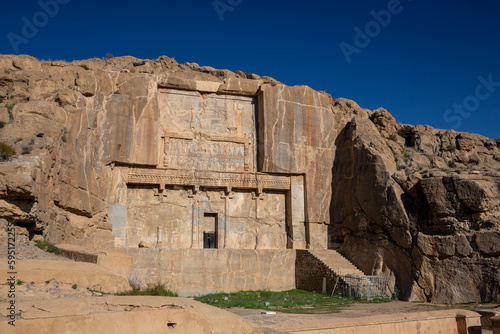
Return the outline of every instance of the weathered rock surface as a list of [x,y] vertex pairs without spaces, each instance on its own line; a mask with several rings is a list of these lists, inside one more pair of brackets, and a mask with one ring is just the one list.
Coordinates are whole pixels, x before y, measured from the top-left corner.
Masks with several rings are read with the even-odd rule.
[[[331,241],[355,264],[368,274],[382,274],[392,276],[404,299],[452,303],[459,303],[484,300],[498,300],[500,296],[500,260],[498,256],[498,234],[500,227],[499,185],[500,153],[495,142],[481,136],[434,129],[430,127],[400,125],[382,108],[369,115],[369,120],[355,115],[337,138],[337,152],[333,171],[332,222],[330,229]],[[353,108],[338,104],[348,113]]]
[[[36,260],[18,260],[16,264],[17,278],[24,282],[42,283],[48,281],[54,280],[59,283],[66,284],[75,284],[80,287],[109,293],[125,292],[131,289],[126,277],[114,271],[99,265],[89,263],[66,261]],[[8,271],[7,261],[2,261],[5,263],[0,264],[2,282],[7,282],[8,275]]]
[[[1,333],[75,333],[79,332],[92,333],[213,333],[241,333],[251,334],[264,333],[259,328],[246,320],[231,313],[214,307],[191,300],[182,298],[137,296],[133,297],[104,296],[104,297],[41,300],[21,302],[17,306],[20,310],[24,310],[15,323],[15,327],[8,324],[5,319],[0,322]],[[8,314],[6,303],[2,303],[2,315],[6,319]]]
[[262,94],[259,98],[259,122],[261,122],[259,144],[259,152],[262,156],[260,160],[262,171],[272,173],[293,173],[306,175],[306,202],[311,203],[307,207],[307,216],[310,222],[329,223],[329,213],[328,208],[331,195],[330,185],[331,181],[331,172],[335,134],[332,126],[334,122],[331,110],[331,97],[327,94],[314,91],[308,87],[300,86],[295,87],[281,86],[266,86],[262,86]]
[[[13,223],[32,240],[43,237],[51,242],[78,245],[93,249],[148,246],[152,248],[202,248],[204,231],[195,229],[199,221],[214,219],[211,229],[219,233],[218,247],[255,249],[326,248],[329,241],[367,274],[383,274],[391,276],[403,299],[443,302],[465,302],[500,299],[500,235],[500,143],[479,135],[400,124],[383,107],[371,112],[346,99],[337,99],[303,86],[288,87],[271,78],[213,68],[192,63],[180,64],[167,56],[148,61],[131,57],[48,62],[25,56],[0,55],[0,141],[14,148],[18,155],[0,163],[0,218]],[[130,171],[133,166],[138,184],[128,187]],[[210,173],[199,173],[196,163],[210,165]],[[158,174],[157,168],[172,168],[170,174]],[[199,191],[202,186],[220,187],[212,191]],[[226,160],[209,157],[206,152],[216,153]]]

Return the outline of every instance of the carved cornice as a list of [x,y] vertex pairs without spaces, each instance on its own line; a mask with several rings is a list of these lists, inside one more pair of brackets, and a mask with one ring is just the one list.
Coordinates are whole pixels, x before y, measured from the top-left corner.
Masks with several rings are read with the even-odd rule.
[[167,185],[173,185],[218,188],[257,189],[282,190],[290,190],[290,177],[264,174],[250,173],[233,173],[211,172],[201,172],[177,170],[154,169],[138,168],[129,168],[126,182],[129,184],[143,184],[158,185],[162,186]]

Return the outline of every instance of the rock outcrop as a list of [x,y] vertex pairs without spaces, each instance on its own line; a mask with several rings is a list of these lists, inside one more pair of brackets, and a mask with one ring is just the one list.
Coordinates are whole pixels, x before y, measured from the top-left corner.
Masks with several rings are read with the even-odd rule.
[[349,259],[366,273],[391,275],[400,291],[400,298],[446,303],[459,303],[484,300],[498,300],[500,296],[500,259],[498,255],[498,235],[500,227],[499,185],[500,179],[500,151],[495,141],[478,135],[433,129],[428,126],[399,125],[385,109],[378,109],[366,117],[354,116],[336,140],[337,152],[333,172],[332,224],[330,228],[331,239]]
[[[465,302],[500,299],[500,143],[479,135],[400,124],[384,109],[368,110],[347,99],[332,99],[329,95],[304,86],[288,87],[271,78],[202,66],[193,63],[179,64],[168,56],[148,61],[129,57],[73,61],[39,61],[29,56],[0,55],[0,138],[3,161],[0,165],[0,218],[19,226],[34,239],[42,236],[53,243],[64,243],[94,248],[113,248],[122,232],[121,227],[110,223],[110,216],[123,217],[123,208],[109,206],[121,202],[128,195],[123,180],[127,178],[116,167],[149,167],[159,165],[161,136],[159,91],[173,89],[193,92],[193,100],[204,101],[219,94],[253,98],[256,103],[257,135],[251,138],[236,127],[228,127],[232,137],[223,140],[247,147],[256,141],[256,163],[244,167],[273,176],[276,181],[285,173],[297,182],[287,189],[292,195],[285,207],[293,207],[294,216],[287,217],[292,234],[280,236],[280,244],[316,248],[327,247],[326,228],[331,246],[337,248],[367,274],[382,274],[391,276],[403,299],[439,302]],[[144,241],[136,234],[132,242],[156,248],[156,227]],[[249,245],[263,247],[273,242],[252,237],[243,240]],[[193,191],[184,191],[186,199],[197,192],[197,184],[192,184]],[[233,198],[231,187],[225,186],[224,198]],[[165,184],[161,184],[156,197],[163,199]],[[282,197],[272,195],[275,203],[283,203]],[[280,224],[284,215],[275,217],[265,212]],[[259,197],[262,189],[258,187],[252,200]],[[195,135],[202,139],[208,135],[201,131]],[[176,244],[169,239],[162,244]]]

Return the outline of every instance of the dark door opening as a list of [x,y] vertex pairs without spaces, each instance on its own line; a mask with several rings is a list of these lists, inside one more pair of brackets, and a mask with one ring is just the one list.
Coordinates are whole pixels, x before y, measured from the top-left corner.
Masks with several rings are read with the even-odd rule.
[[216,248],[216,233],[210,233],[204,232],[203,236],[204,240],[204,248]]
[[203,248],[217,248],[217,213],[204,213],[203,230]]

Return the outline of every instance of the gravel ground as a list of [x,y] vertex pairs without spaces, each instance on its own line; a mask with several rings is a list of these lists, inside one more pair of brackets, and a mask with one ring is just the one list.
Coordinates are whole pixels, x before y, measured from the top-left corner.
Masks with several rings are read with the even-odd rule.
[[[16,245],[16,260],[28,259],[47,260],[68,261],[68,259],[58,255],[51,253],[46,252],[32,245]],[[0,259],[7,259],[7,246],[0,246]]]
[[[58,298],[65,298],[88,297],[94,295],[99,294],[67,284],[62,284],[52,280],[44,283],[35,283],[18,281],[16,285],[16,300],[20,301],[29,300],[34,300]],[[46,252],[36,247],[34,241],[29,241],[27,236],[17,235],[15,244],[15,257],[16,261],[25,259],[44,260],[67,261],[73,261],[61,256]],[[0,261],[7,261],[8,249],[6,235],[0,235]],[[0,283],[0,302],[5,301],[8,294],[8,284]]]
[[[15,242],[15,256],[17,260],[27,259],[48,260],[53,260],[68,261],[68,259],[58,255],[51,253],[46,252],[42,250],[35,246],[35,242],[29,240],[28,235],[17,234]],[[8,242],[7,233],[4,229],[0,233],[0,259],[7,258],[8,252]]]

